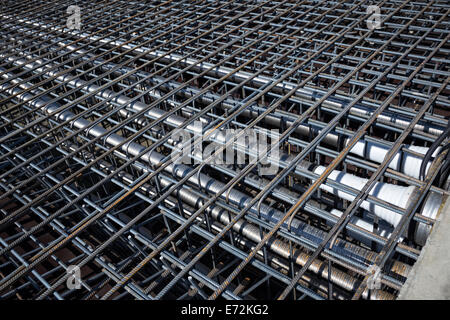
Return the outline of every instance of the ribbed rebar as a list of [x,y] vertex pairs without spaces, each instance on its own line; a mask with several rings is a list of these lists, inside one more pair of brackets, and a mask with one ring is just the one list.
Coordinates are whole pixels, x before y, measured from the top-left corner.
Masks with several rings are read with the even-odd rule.
[[[444,0],[424,1],[394,0],[304,1],[170,1],[9,1],[0,6],[0,198],[0,297],[4,299],[218,299],[298,299],[395,299],[409,274],[450,193],[448,144],[450,27],[448,3]],[[78,288],[69,287],[69,280],[81,281]],[[80,269],[81,279],[74,277],[73,269]],[[379,287],[371,287],[376,274]]]

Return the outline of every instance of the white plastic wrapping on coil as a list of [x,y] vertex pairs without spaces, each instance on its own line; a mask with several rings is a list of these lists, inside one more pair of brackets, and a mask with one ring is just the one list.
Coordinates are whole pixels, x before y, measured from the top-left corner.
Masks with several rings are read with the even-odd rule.
[[[367,231],[376,233],[376,234],[385,238],[389,238],[392,232],[393,228],[385,223],[380,223],[377,230],[374,230],[374,226],[373,222],[370,222],[358,217],[354,216],[350,220],[351,223]],[[349,230],[347,232],[349,236],[369,246],[371,245],[371,240],[366,237],[361,236],[359,233]],[[337,209],[333,209],[329,212],[337,217],[342,217],[343,212]],[[403,241],[403,237],[399,237],[399,242]],[[327,225],[333,225],[330,221]]]
[[[369,194],[389,203],[397,206],[401,208],[405,208],[414,189],[414,186],[405,187],[379,182],[377,182],[374,187],[370,190]],[[396,226],[401,219],[401,215],[393,211],[369,202],[365,200],[361,205],[361,207],[370,212],[394,226]],[[338,170],[333,170],[329,176],[328,179],[341,183],[357,190],[361,190],[368,180],[363,178],[358,177],[352,174],[345,173]],[[321,189],[334,194],[341,198],[349,201],[353,201],[355,197],[350,194],[324,184],[321,184]],[[317,166],[313,172],[319,175],[323,173],[326,167],[322,166]]]
[[[404,151],[400,149],[388,165],[390,168],[403,173],[418,180],[420,172],[420,167],[422,163],[422,158]],[[390,149],[389,147],[373,141],[369,141],[359,140],[350,151],[351,153],[368,159],[378,163],[382,163]],[[409,145],[405,145],[404,148],[420,154],[425,155],[428,150],[428,147],[424,147]],[[430,160],[426,167],[425,174],[426,174],[431,164]],[[434,156],[439,152],[440,148],[437,148],[433,155]],[[347,138],[346,143],[347,144],[349,140]]]

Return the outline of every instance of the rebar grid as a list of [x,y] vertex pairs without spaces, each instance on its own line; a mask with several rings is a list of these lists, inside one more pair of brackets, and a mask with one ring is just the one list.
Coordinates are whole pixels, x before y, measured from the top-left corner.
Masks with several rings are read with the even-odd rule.
[[[1,298],[32,299],[255,299],[394,299],[400,290],[448,196],[448,101],[449,11],[446,1],[229,1],[116,1],[4,1],[1,8],[0,90],[0,206],[0,294]],[[237,143],[251,130],[266,135],[271,144],[256,158],[254,147]],[[66,23],[71,4],[80,7],[81,29],[70,29]],[[368,5],[380,7],[381,27],[370,29]],[[404,202],[381,195],[383,187],[409,191]],[[217,163],[227,150],[234,150],[246,163]],[[69,288],[71,266],[81,267],[80,288]],[[276,173],[261,175],[262,162],[277,166]],[[338,180],[346,175],[361,182],[361,187]],[[424,178],[410,160],[426,166]],[[442,150],[426,157],[437,140]],[[191,136],[181,143],[175,136],[183,131]],[[205,156],[198,152],[198,147],[215,149]],[[188,146],[186,154],[175,153],[181,146]],[[226,136],[226,129],[235,129],[233,136]],[[375,147],[385,153],[375,156]]]

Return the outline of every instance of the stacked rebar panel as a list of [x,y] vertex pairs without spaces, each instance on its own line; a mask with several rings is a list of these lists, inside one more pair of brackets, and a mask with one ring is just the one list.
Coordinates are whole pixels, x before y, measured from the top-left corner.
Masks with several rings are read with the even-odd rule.
[[[71,1],[3,1],[1,5],[0,90],[0,298],[5,299],[313,299],[394,299],[400,290],[448,196],[449,51],[449,3],[445,1]],[[263,134],[270,143],[264,150],[248,136]],[[233,161],[224,161],[229,150],[234,151]],[[373,6],[377,6],[381,15],[374,16]]]

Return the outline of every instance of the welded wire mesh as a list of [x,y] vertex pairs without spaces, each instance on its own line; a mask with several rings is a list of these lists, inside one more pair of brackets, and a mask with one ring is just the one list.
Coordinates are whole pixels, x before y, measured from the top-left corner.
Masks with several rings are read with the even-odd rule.
[[[407,278],[448,195],[449,51],[449,7],[447,1],[118,1],[3,1],[1,5],[0,95],[0,297],[12,299],[217,299],[351,299],[394,299]],[[264,137],[268,148],[260,149],[253,136]]]

